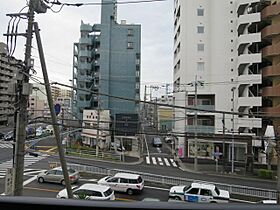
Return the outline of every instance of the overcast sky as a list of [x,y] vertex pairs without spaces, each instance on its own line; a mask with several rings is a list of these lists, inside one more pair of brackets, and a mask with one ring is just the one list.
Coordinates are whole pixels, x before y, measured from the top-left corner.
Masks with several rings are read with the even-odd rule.
[[[118,23],[122,20],[126,20],[128,24],[141,24],[142,30],[142,48],[141,52],[142,56],[141,67],[142,74],[141,76],[142,94],[145,85],[162,85],[166,83],[172,83],[173,41],[173,0],[168,0],[163,2],[145,3],[138,4],[118,5]],[[65,7],[58,13],[53,13],[50,9],[44,14],[36,14],[35,19],[39,25],[41,37],[43,44],[50,80],[70,84],[69,79],[72,79],[73,43],[78,41],[80,36],[79,31],[81,20],[92,25],[96,23],[100,23],[100,6]],[[26,4],[26,0],[14,0],[4,1],[2,0],[0,8],[0,25],[1,41],[6,43],[6,38],[2,34],[7,32],[7,28],[10,18],[5,15],[8,13],[18,13]],[[16,58],[23,59],[24,51],[25,38],[19,37],[17,40],[16,50],[14,55]],[[35,60],[35,68],[37,72],[37,76],[41,77],[41,71],[37,51],[37,46],[34,38],[33,45],[35,49],[31,50]],[[60,0],[60,2],[75,3],[80,2],[84,3],[89,2],[102,2],[99,0]],[[27,24],[27,20],[21,20],[19,24],[19,32],[25,32]],[[58,10],[60,6],[54,6],[53,9]],[[123,2],[127,0],[119,0],[119,2]],[[22,11],[26,12],[27,8]]]

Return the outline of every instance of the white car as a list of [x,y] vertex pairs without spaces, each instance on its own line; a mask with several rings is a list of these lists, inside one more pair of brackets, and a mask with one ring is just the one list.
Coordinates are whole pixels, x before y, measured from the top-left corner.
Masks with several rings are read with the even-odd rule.
[[[100,201],[109,200],[115,200],[115,198],[114,191],[109,187],[96,184],[90,184],[92,183],[88,184],[84,184],[79,187],[77,186],[72,188],[73,192],[73,196],[75,199],[79,199],[98,200],[102,200]],[[57,195],[57,198],[68,198],[67,190],[66,189],[62,189]]]
[[143,190],[144,186],[144,181],[140,175],[127,173],[118,173],[113,176],[114,177],[108,176],[107,176],[103,178],[98,181],[98,184],[110,186],[114,191],[125,192],[130,195],[134,194],[136,192],[140,192]]
[[172,198],[180,200],[184,200],[189,202],[210,203],[228,203],[230,198],[229,192],[225,190],[221,190],[216,187],[216,186],[212,184],[200,183],[193,183],[189,186],[175,186],[170,189],[169,193],[169,197]]

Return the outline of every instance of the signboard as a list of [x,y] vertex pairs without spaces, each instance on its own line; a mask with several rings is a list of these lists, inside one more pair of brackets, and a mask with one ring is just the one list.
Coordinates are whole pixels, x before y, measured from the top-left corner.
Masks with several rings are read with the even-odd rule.
[[55,114],[58,115],[60,113],[61,109],[61,105],[57,103],[57,104],[54,105]]
[[14,181],[13,177],[14,173],[14,169],[12,168],[7,168],[6,172],[5,181],[5,195],[12,195],[12,194],[14,190]]

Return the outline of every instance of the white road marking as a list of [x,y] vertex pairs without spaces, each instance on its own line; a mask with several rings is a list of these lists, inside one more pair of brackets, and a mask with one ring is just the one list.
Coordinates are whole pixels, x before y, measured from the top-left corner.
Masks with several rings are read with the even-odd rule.
[[152,157],[152,161],[155,166],[157,163],[155,157]]
[[175,159],[170,159],[171,162],[174,167],[177,167],[177,165],[174,160]]
[[159,162],[159,165],[163,165],[164,164],[161,158],[159,157],[157,158]]
[[149,164],[150,164],[150,160],[149,156],[146,156],[146,163]]
[[164,158],[164,161],[167,166],[170,166],[170,164],[167,158]]

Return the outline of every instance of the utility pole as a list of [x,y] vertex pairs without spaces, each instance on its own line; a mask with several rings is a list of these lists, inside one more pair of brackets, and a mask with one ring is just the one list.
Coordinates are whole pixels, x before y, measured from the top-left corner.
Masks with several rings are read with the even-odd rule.
[[24,64],[24,70],[23,80],[19,82],[19,98],[18,96],[19,103],[17,117],[16,131],[16,135],[15,159],[14,167],[15,169],[15,175],[14,179],[15,183],[14,196],[21,196],[23,193],[23,180],[24,166],[25,144],[26,135],[27,117],[27,111],[29,96],[29,92],[30,86],[29,81],[29,77],[28,77],[31,66],[31,51],[32,45],[33,27],[35,8],[35,0],[29,0],[29,10],[27,14],[28,20],[27,32],[26,37],[26,44]]
[[35,21],[34,25],[36,37],[38,48],[42,71],[44,79],[45,87],[47,95],[48,102],[51,115],[54,132],[59,154],[61,165],[64,177],[64,181],[66,186],[67,193],[69,198],[73,198],[73,195],[70,181],[67,167],[63,149],[59,131],[59,128],[57,124],[57,118],[54,110],[54,106],[51,91],[51,89],[47,72],[46,63],[45,61],[43,49],[40,35],[39,30],[38,23],[36,22]]
[[222,121],[223,129],[222,128],[223,136],[223,149],[222,154],[223,152],[222,156],[223,158],[223,163],[224,171],[226,167],[226,163],[225,148],[225,113],[223,113],[223,117]]
[[232,163],[231,168],[231,172],[234,173],[234,104],[235,96],[234,92],[236,88],[234,86],[232,89],[232,107],[233,111],[231,112],[233,112],[232,117],[232,143],[231,158]]
[[276,139],[277,143],[276,144],[277,158],[278,156],[277,163],[277,204],[280,205],[280,141],[277,137]]
[[[195,153],[194,166],[194,170],[197,171],[198,169],[198,156],[197,152],[198,154],[197,141],[197,110],[195,110],[195,134],[194,132],[195,136]],[[196,109],[197,107],[197,84],[198,86],[197,79],[197,74],[195,77],[195,98],[194,105]]]
[[96,143],[96,157],[98,157],[99,153],[99,131],[100,125],[99,127],[100,121],[100,98],[98,93],[98,101],[97,116],[97,128]]

